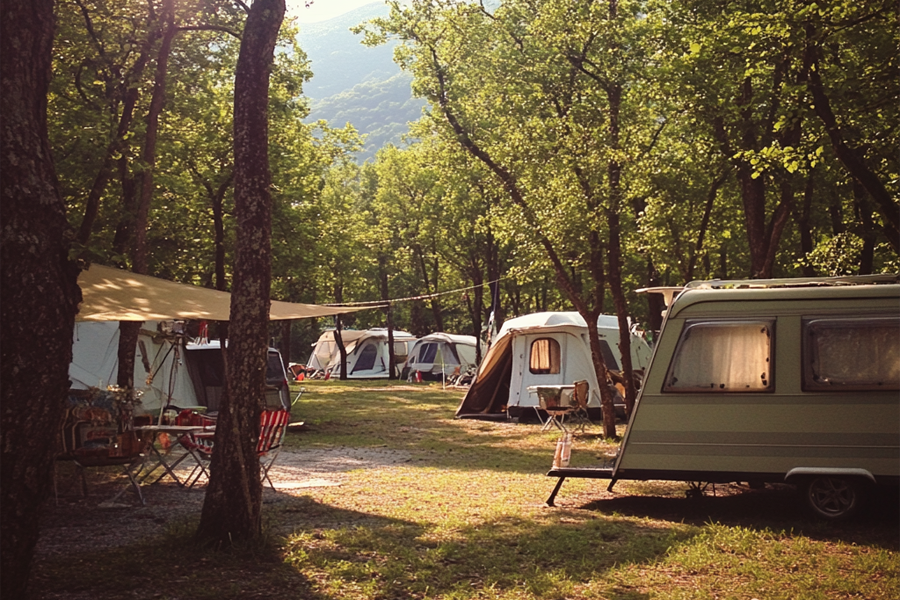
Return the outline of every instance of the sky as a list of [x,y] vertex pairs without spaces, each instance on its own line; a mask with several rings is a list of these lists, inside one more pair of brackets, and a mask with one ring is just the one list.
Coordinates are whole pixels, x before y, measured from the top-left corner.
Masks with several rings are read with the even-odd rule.
[[312,4],[307,8],[305,5],[306,0],[286,0],[287,15],[297,17],[299,23],[310,23],[324,21],[338,16],[359,7],[380,0],[313,0]]

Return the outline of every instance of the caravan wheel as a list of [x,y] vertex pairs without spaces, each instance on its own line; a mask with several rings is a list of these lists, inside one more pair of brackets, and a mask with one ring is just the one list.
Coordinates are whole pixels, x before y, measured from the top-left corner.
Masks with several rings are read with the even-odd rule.
[[816,516],[831,520],[840,520],[849,518],[858,512],[865,498],[866,492],[865,486],[860,480],[850,477],[817,476],[807,480],[801,489],[806,503]]

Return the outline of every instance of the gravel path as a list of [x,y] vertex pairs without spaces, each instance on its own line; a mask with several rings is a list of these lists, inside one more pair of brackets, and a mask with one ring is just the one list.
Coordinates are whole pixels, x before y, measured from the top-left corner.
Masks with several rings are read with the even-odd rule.
[[[186,490],[168,479],[163,482],[142,487],[147,504],[143,507],[130,489],[114,503],[108,501],[128,483],[123,475],[114,480],[112,476],[118,467],[88,470],[88,497],[82,497],[73,466],[64,463],[59,470],[59,501],[48,501],[43,520],[40,539],[36,551],[37,560],[80,552],[127,545],[164,533],[167,524],[200,514],[205,491],[205,484]],[[313,488],[341,485],[353,470],[383,468],[405,463],[410,459],[406,452],[384,449],[335,448],[331,449],[285,449],[279,455],[270,473],[276,493],[266,483],[262,499],[265,505],[285,503]],[[175,472],[186,477],[190,468],[180,468]]]

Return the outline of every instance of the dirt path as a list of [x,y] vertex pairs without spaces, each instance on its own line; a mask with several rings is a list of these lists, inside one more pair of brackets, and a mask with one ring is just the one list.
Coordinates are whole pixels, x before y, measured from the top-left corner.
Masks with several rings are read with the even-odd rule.
[[[199,485],[190,490],[180,487],[170,480],[142,487],[147,504],[143,507],[130,489],[114,503],[108,501],[121,489],[128,486],[126,479],[117,468],[91,469],[87,472],[89,495],[83,498],[72,465],[60,465],[59,474],[60,497],[57,503],[51,498],[46,508],[36,555],[36,560],[85,551],[123,546],[164,533],[167,525],[200,514],[206,485]],[[269,474],[277,492],[265,485],[263,500],[266,505],[285,503],[313,488],[341,485],[353,470],[380,468],[403,464],[409,460],[408,453],[387,449],[334,448],[330,449],[284,449]],[[183,478],[188,475],[190,468],[180,468],[175,471]]]

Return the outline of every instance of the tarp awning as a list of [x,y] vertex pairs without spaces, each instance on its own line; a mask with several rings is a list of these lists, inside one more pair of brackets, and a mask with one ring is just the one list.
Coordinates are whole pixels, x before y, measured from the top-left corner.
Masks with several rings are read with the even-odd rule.
[[[89,269],[82,271],[78,281],[82,291],[83,299],[76,317],[77,321],[106,321],[229,320],[231,293],[178,283],[100,265],[91,265]],[[328,316],[366,310],[362,307],[331,307],[307,304],[271,301],[270,320],[287,320]]]

